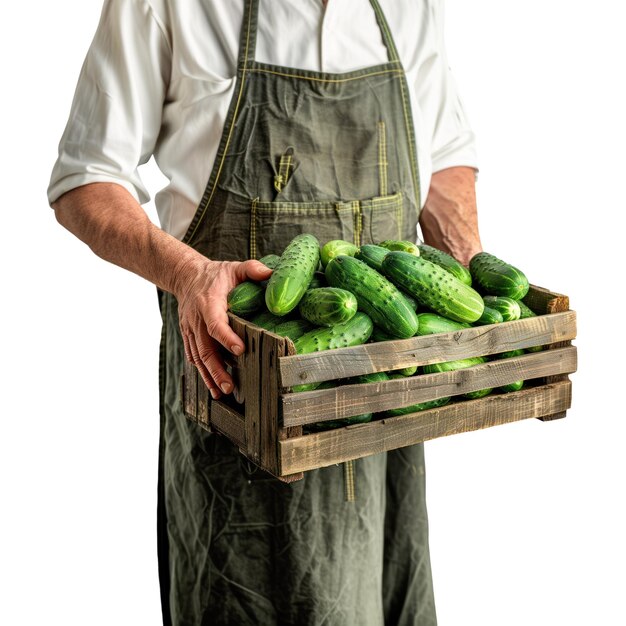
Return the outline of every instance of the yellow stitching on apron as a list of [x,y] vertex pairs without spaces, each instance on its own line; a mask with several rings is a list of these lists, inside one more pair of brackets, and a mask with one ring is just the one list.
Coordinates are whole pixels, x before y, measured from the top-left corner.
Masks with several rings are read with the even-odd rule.
[[355,485],[355,481],[354,462],[355,461],[352,460],[344,462],[344,478],[345,500],[349,502],[353,502],[356,500]]
[[252,15],[252,10],[249,11],[246,38],[246,46],[242,71],[241,83],[233,116],[221,160],[211,192],[193,230],[188,238],[184,237],[187,243],[191,242],[199,226],[203,221],[206,211],[210,204],[218,183],[226,156],[237,117],[246,77],[246,67],[248,60],[249,44]]
[[279,165],[279,172],[274,178],[274,187],[279,194],[282,191],[283,187],[287,185],[290,175],[290,171],[292,163],[292,154],[289,152],[281,155]]
[[393,69],[381,71],[340,79],[327,79],[305,76],[293,73],[281,72],[277,72],[272,70],[257,68],[251,68],[247,70],[250,72],[266,73],[279,76],[290,77],[317,82],[328,83],[339,83],[346,82],[368,77],[392,73],[396,74],[405,72],[402,68],[398,69]]
[[402,102],[403,106],[409,153],[411,164],[411,172],[415,189],[416,203],[416,209],[418,216],[421,208],[421,192],[419,180],[417,172],[417,166],[414,145],[414,139],[411,125],[409,121],[408,104],[408,98],[405,90],[404,79],[400,76],[400,82],[402,97]]
[[387,168],[388,164],[387,160],[386,141],[386,136],[385,121],[378,121],[379,147],[378,163],[379,169],[379,185],[380,187],[379,192],[381,196],[387,196]]
[[256,226],[257,204],[259,199],[257,196],[252,202],[251,208],[250,229],[250,259],[256,259],[257,252],[256,239]]

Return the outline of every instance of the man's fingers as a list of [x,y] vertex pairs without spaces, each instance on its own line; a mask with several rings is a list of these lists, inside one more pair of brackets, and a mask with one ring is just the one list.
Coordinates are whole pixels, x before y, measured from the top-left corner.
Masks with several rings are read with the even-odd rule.
[[213,380],[222,392],[227,394],[232,392],[233,388],[233,383],[231,377],[226,371],[224,362],[219,352],[219,347],[216,341],[211,338],[207,333],[201,333],[196,339],[198,354],[205,367]]
[[272,271],[259,261],[255,260],[250,260],[238,264],[235,268],[235,275],[239,283],[249,279],[257,281],[268,279],[271,275]]
[[190,335],[188,338],[189,349],[192,357],[191,360],[195,365],[208,389],[213,399],[219,399],[221,392],[217,387],[206,366],[200,356],[199,351],[194,336]]
[[233,331],[229,324],[226,310],[220,310],[219,304],[213,303],[208,311],[205,319],[209,320],[205,326],[209,336],[213,338],[228,350],[237,356],[243,353],[244,349],[244,344],[237,334]]

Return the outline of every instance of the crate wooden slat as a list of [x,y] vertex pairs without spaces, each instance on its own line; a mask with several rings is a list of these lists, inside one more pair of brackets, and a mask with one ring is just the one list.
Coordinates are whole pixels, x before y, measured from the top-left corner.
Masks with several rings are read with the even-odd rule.
[[282,398],[283,404],[283,424],[287,426],[309,424],[374,412],[381,412],[401,405],[406,406],[450,396],[508,384],[520,380],[530,380],[556,373],[563,374],[575,372],[577,364],[576,348],[572,346],[553,350],[529,354],[518,357],[488,362],[469,368],[432,374],[425,374],[394,380],[366,384],[344,385],[326,390],[284,394]]
[[[181,383],[181,398],[185,414],[200,426],[227,436],[249,459],[286,483],[301,478],[304,471],[447,435],[535,417],[546,421],[564,416],[571,403],[571,384],[567,375],[576,370],[576,349],[570,342],[576,335],[576,314],[569,310],[569,298],[533,285],[524,300],[539,316],[501,324],[469,328],[457,332],[365,345],[306,355],[296,355],[292,342],[231,315],[231,326],[244,342],[247,351],[240,357],[227,356],[227,364],[236,386],[231,398],[213,401],[195,367],[186,362]],[[335,388],[301,393],[292,393],[289,387],[304,382],[316,382],[482,355],[542,345],[544,350],[508,359],[494,360],[465,369],[360,385],[341,385]],[[377,412],[500,385],[524,379],[532,385],[514,393],[492,395],[476,400],[455,401],[443,407],[402,416],[379,418],[367,423],[306,434],[302,426],[369,412]]]
[[461,401],[435,409],[380,420],[366,424],[359,424],[312,434],[281,442],[282,467],[285,472],[306,471],[361,457],[364,449],[374,454],[449,435],[461,433],[531,418],[536,418],[547,412],[552,413],[566,410],[571,404],[571,381],[562,381],[551,385],[525,389],[509,394],[490,396],[477,400]]

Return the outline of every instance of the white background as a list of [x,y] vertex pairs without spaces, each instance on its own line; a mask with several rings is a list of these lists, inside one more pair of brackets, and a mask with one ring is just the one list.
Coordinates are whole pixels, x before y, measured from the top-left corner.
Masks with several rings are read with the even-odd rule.
[[[478,139],[480,221],[484,248],[523,268],[534,283],[568,294],[579,317],[579,371],[574,376],[574,403],[566,419],[551,423],[528,421],[428,443],[427,467],[432,553],[440,626],[621,626],[626,625],[624,512],[624,409],[620,355],[626,350],[620,313],[623,309],[625,114],[623,26],[626,14],[618,0],[528,0],[524,2],[447,0],[447,38],[450,61]],[[158,429],[157,356],[160,325],[155,289],[135,276],[102,262],[56,223],[44,195],[82,60],[98,22],[100,1],[58,0],[8,4],[0,23],[2,220],[1,273],[3,286],[0,463],[0,622],[9,625],[159,624],[155,520]],[[154,195],[163,181],[150,165],[142,175]]]

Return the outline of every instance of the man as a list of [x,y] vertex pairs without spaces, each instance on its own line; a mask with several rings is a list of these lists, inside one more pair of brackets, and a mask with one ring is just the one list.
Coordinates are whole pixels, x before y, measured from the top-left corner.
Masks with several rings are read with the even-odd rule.
[[[164,622],[168,624],[436,624],[428,550],[422,445],[356,461],[357,501],[345,502],[341,468],[333,467],[307,473],[302,481],[289,485],[248,472],[237,450],[221,436],[208,434],[184,418],[178,391],[183,357],[196,364],[214,399],[231,392],[234,384],[223,366],[222,350],[240,355],[245,348],[226,320],[226,294],[240,280],[268,278],[270,271],[253,259],[282,250],[294,235],[308,231],[323,241],[341,238],[361,244],[390,238],[415,239],[418,218],[425,241],[450,252],[465,263],[480,249],[474,193],[475,160],[473,140],[444,58],[441,0],[330,0],[195,0],[173,4],[162,0],[108,0],[84,66],[50,186],[49,199],[60,223],[88,244],[96,254],[152,281],[158,288],[164,325],[161,366],[162,403],[159,496],[159,552]],[[156,198],[162,229],[152,225],[139,203],[148,200],[136,168],[153,154],[170,183]]]

